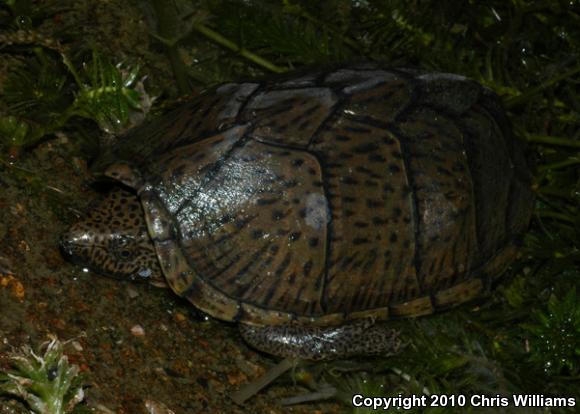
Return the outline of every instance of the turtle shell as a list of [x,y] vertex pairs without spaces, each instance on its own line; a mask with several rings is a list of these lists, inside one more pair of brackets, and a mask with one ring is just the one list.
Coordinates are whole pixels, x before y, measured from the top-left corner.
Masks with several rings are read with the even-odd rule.
[[139,196],[162,269],[172,289],[215,318],[269,326],[294,321],[305,324],[334,325],[351,319],[422,315],[470,300],[480,294],[514,259],[518,239],[527,228],[531,213],[533,198],[523,144],[513,136],[497,95],[474,81],[455,75],[361,64],[331,70],[287,75],[273,80],[230,83],[216,87],[159,120],[132,133],[114,152],[115,163],[105,163],[104,174],[132,187]]

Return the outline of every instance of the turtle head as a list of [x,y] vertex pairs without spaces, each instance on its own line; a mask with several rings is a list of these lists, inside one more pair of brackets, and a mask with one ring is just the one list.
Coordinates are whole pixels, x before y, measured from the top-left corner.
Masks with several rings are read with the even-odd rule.
[[154,247],[148,233],[141,204],[135,195],[125,190],[119,188],[111,191],[103,201],[98,204],[95,208],[91,209],[83,220],[76,223],[61,237],[61,249],[64,255],[73,262],[91,270],[105,275],[134,280],[144,280],[156,285],[164,285],[164,280]]

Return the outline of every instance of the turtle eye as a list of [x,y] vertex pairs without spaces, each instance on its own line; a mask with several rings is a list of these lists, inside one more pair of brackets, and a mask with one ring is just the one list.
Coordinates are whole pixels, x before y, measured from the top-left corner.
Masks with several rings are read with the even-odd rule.
[[115,257],[120,260],[127,260],[133,257],[133,246],[134,242],[130,238],[124,237],[120,237],[112,241],[111,246],[111,250]]

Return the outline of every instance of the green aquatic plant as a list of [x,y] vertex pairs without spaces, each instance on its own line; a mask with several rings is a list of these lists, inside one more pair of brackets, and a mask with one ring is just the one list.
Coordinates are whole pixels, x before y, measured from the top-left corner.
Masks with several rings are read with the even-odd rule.
[[577,295],[575,287],[561,299],[552,294],[545,308],[534,310],[533,315],[533,321],[522,326],[529,334],[529,358],[530,362],[543,365],[546,375],[559,375],[564,374],[576,376],[580,373],[580,300]]
[[[106,133],[119,134],[142,122],[153,101],[147,94],[142,81],[139,77],[139,66],[119,63],[114,65],[101,51],[93,49],[90,58],[80,64],[75,64],[63,50],[56,57],[54,51],[47,52],[42,49],[34,49],[34,56],[26,58],[26,67],[17,67],[9,74],[0,96],[5,107],[0,109],[0,143],[10,148],[20,148],[33,145],[48,136],[64,128],[74,127],[80,118],[92,120]],[[8,36],[4,36],[0,41],[6,43]]]
[[79,366],[69,363],[67,356],[63,352],[63,343],[55,337],[51,337],[49,341],[43,342],[37,353],[28,346],[24,346],[18,351],[9,356],[10,368],[4,372],[0,372],[0,393],[18,398],[27,404],[34,414],[60,414],[71,413],[77,404],[84,400],[84,393],[79,375]]
[[130,66],[119,63],[115,65],[97,51],[93,50],[92,59],[82,66],[82,71],[78,72],[72,64],[67,65],[74,76],[78,87],[73,104],[69,110],[70,114],[81,116],[95,121],[104,132],[118,134],[123,132],[139,123],[133,116],[133,113],[143,112],[142,99],[145,95],[143,86],[138,77],[139,66]]

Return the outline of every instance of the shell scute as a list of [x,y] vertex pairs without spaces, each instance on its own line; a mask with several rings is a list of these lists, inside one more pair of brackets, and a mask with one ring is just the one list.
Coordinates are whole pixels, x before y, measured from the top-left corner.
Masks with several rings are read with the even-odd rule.
[[383,81],[370,88],[358,90],[353,95],[343,109],[345,116],[358,116],[370,118],[374,121],[383,125],[396,121],[397,117],[412,103],[414,88],[410,82],[402,79],[395,79],[391,81]]
[[456,115],[460,115],[470,108],[479,98],[482,92],[482,87],[477,83],[462,76],[444,73],[429,73],[417,77],[421,84],[421,98],[424,105],[428,105],[446,113]]
[[417,250],[417,269],[419,281],[423,289],[432,291],[449,286],[460,281],[467,276],[478,250],[475,228],[475,208],[470,171],[466,155],[463,151],[462,135],[453,122],[440,113],[428,108],[419,108],[409,114],[398,126],[401,139],[404,143],[403,151],[406,157],[407,174],[411,178],[411,196],[417,212],[415,223]]
[[[338,312],[342,309],[356,311],[373,308],[381,304],[412,298],[420,290],[413,261],[414,249],[413,206],[400,143],[397,137],[390,131],[368,123],[346,117],[339,117],[317,136],[311,147],[319,156],[324,166],[324,176],[332,215],[331,244],[328,252],[329,262],[325,299],[327,312]],[[349,274],[349,283],[341,283],[344,274]]]
[[317,129],[322,125],[332,112],[338,98],[330,88],[302,88],[300,89],[289,89],[265,91],[252,97],[243,111],[240,118],[242,122],[252,122],[254,126],[251,136],[260,141],[302,147],[306,147]]
[[[326,228],[329,221],[325,195],[320,183],[321,169],[317,159],[307,152],[281,148],[251,140],[243,140],[220,161],[220,167],[210,179],[198,185],[196,189],[198,196],[187,198],[187,203],[173,212],[184,257],[202,278],[230,297],[265,308],[276,309],[303,315],[321,315],[320,305],[325,259]],[[310,247],[314,240],[320,244],[316,250]]]

